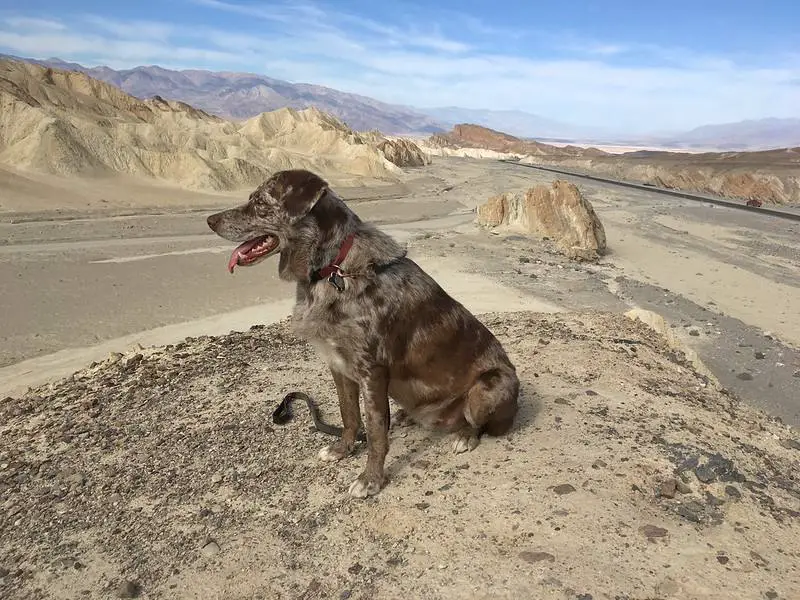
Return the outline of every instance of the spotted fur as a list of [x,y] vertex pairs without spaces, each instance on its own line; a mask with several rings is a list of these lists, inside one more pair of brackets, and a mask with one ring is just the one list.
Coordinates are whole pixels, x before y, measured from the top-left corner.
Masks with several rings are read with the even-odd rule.
[[[320,176],[305,170],[278,171],[251,194],[248,203],[207,217],[209,227],[224,239],[241,242],[266,234],[277,236],[280,246],[279,277],[296,283],[296,299],[292,322],[297,333],[313,345],[332,372],[344,428],[342,438],[320,452],[320,459],[338,460],[353,452],[357,432],[362,425],[359,395],[363,396],[367,438],[367,467],[350,488],[351,496],[364,497],[377,493],[385,483],[384,464],[388,449],[389,397],[395,400],[412,420],[422,425],[455,434],[453,450],[459,452],[475,449],[482,434],[503,435],[512,427],[518,408],[519,381],[515,369],[498,340],[475,316],[447,293],[406,254],[406,250],[390,236],[360,219]],[[312,273],[332,263],[346,237],[355,234],[353,246],[340,266],[345,273],[343,291],[339,291],[325,280],[314,281]]]

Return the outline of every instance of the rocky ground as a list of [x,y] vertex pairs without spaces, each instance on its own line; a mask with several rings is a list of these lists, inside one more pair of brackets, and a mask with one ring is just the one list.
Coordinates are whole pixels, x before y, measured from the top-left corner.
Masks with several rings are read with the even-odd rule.
[[560,314],[485,314],[481,317],[503,342],[521,374],[522,407],[516,428],[504,438],[486,438],[472,454],[453,455],[445,438],[413,426],[392,431],[388,487],[366,502],[348,498],[346,488],[363,466],[364,452],[336,466],[317,462],[316,451],[329,440],[310,429],[310,418],[298,407],[296,419],[285,426],[272,425],[270,413],[287,390],[305,389],[317,398],[328,421],[338,421],[332,382],[310,347],[293,336],[285,322],[225,336],[192,338],[171,346],[113,357],[65,379],[0,404],[0,595],[4,598],[568,598],[572,599],[719,598],[796,598],[800,593],[800,480],[800,439],[791,429],[742,403],[699,374],[647,326],[617,314],[592,312]]
[[[292,335],[285,322],[246,331],[250,324],[285,314],[292,290],[278,287],[273,264],[231,279],[223,269],[228,248],[210,237],[198,212],[87,216],[64,221],[21,215],[0,226],[8,243],[0,252],[0,266],[15,285],[0,289],[4,334],[27,318],[26,336],[50,335],[56,347],[81,358],[80,366],[103,356],[66,326],[108,338],[128,319],[133,331],[241,308],[255,309],[235,319],[221,315],[212,328],[219,333],[243,326],[246,332],[205,338],[211,324],[201,319],[150,349],[115,354],[71,376],[0,401],[0,598],[558,598],[579,599],[794,598],[800,596],[798,517],[800,513],[800,436],[788,426],[800,424],[800,324],[796,310],[800,285],[796,227],[767,217],[577,181],[604,223],[610,248],[597,264],[571,262],[549,241],[476,228],[470,211],[494,194],[550,183],[552,176],[501,163],[438,158],[403,189],[344,190],[355,211],[408,242],[410,255],[477,312],[502,341],[519,369],[523,387],[520,421],[508,437],[484,440],[472,454],[453,456],[446,438],[414,427],[392,430],[388,488],[365,503],[347,498],[347,486],[363,468],[364,452],[338,465],[319,464],[315,452],[330,440],[314,431],[304,409],[288,426],[275,426],[269,416],[285,392],[299,388],[316,396],[328,421],[339,422],[332,381],[311,349]],[[682,355],[649,329],[622,315],[633,307],[662,313],[687,352]],[[40,362],[11,364],[0,375],[0,387],[21,373],[49,377],[47,355]],[[3,347],[24,351],[19,340]]]

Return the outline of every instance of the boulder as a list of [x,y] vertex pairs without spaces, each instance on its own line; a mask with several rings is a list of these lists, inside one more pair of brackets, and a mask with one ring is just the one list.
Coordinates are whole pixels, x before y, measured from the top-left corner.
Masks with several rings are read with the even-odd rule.
[[582,196],[576,185],[563,180],[555,180],[550,187],[543,185],[533,187],[524,192],[507,192],[491,198],[477,209],[477,223],[490,228],[501,227],[549,238],[553,240],[563,253],[574,260],[596,261],[607,249],[605,231],[590,202]]
[[384,139],[377,144],[377,148],[384,156],[388,160],[392,163],[400,167],[420,167],[431,163],[430,158],[412,141],[405,139],[393,139],[395,140]]

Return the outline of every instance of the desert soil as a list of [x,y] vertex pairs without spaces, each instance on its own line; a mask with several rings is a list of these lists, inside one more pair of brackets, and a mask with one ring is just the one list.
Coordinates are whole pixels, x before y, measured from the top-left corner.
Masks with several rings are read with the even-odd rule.
[[[356,211],[409,243],[409,253],[496,332],[520,371],[523,386],[521,419],[509,437],[485,439],[472,454],[453,456],[446,438],[414,427],[392,430],[388,487],[367,502],[347,498],[347,485],[362,469],[364,453],[335,465],[317,463],[316,451],[329,440],[311,430],[304,410],[287,426],[272,425],[269,415],[284,392],[300,388],[316,396],[328,421],[338,420],[333,386],[320,361],[287,327],[292,288],[276,281],[273,262],[229,276],[224,267],[228,245],[205,231],[206,212],[244,200],[236,195],[172,195],[168,204],[153,185],[145,199],[126,190],[81,207],[79,194],[58,213],[49,210],[41,182],[17,189],[14,207],[0,216],[0,271],[3,314],[0,428],[0,597],[19,598],[410,598],[794,598],[800,595],[798,518],[800,514],[800,437],[789,425],[800,424],[800,319],[792,308],[800,299],[798,226],[756,215],[576,180],[604,222],[612,253],[598,265],[570,263],[549,246],[507,231],[496,236],[475,227],[471,210],[490,195],[552,180],[529,169],[488,161],[437,158],[430,168],[409,171],[402,185],[340,190]],[[707,378],[649,328],[622,315],[629,308],[648,308],[665,316],[675,334],[714,374]]]

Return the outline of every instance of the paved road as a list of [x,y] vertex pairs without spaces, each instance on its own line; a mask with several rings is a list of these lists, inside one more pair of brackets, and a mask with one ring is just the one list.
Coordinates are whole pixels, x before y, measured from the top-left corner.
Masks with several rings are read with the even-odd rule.
[[747,206],[744,200],[739,201],[706,194],[663,188],[627,181],[618,180],[609,178],[557,167],[524,163],[515,160],[501,159],[501,162],[523,168],[528,168],[563,175],[567,175],[582,180],[589,181],[621,187],[631,188],[649,194],[660,194],[700,202],[709,203],[719,206],[761,214],[794,221],[800,221],[800,207],[794,206],[768,206],[757,207]]

